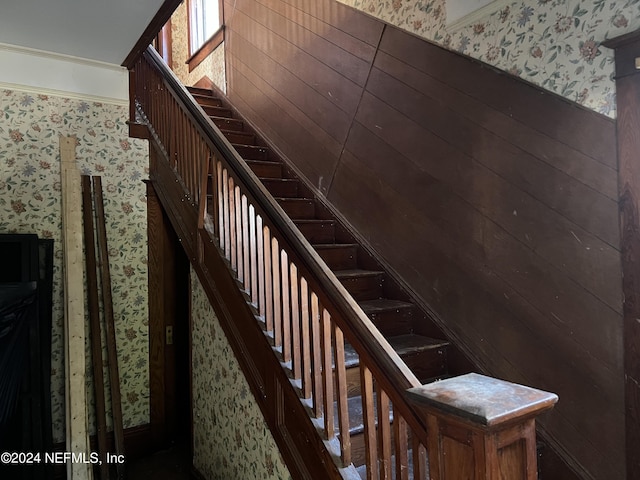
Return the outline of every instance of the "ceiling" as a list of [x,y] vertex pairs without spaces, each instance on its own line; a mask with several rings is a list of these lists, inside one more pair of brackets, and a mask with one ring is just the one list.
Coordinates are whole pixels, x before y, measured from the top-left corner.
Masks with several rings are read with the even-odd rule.
[[165,0],[0,0],[0,43],[8,44],[62,54],[119,65],[121,65],[162,5]]

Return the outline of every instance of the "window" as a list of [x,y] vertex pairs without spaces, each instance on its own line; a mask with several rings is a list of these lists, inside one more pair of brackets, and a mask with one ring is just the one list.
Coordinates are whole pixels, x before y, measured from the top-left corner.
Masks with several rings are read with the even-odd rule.
[[190,43],[190,52],[192,55],[202,48],[213,35],[217,33],[221,26],[220,9],[219,0],[189,0],[189,7]]

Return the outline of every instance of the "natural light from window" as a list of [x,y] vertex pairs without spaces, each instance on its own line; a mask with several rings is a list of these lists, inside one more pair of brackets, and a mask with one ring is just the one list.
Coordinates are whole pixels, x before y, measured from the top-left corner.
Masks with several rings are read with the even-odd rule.
[[190,0],[190,18],[191,54],[197,52],[204,44],[220,27],[219,0]]

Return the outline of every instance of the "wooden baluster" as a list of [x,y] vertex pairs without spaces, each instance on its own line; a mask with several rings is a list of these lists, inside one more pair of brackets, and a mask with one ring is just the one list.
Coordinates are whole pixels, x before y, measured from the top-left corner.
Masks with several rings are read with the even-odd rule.
[[258,294],[259,296],[258,279],[258,243],[256,236],[256,213],[253,204],[249,204],[249,232],[250,254],[250,287],[252,304],[255,305],[258,310],[260,316]]
[[291,303],[291,315],[292,369],[295,380],[301,379],[302,375],[301,354],[300,323],[300,285],[297,268],[292,262],[290,266]]
[[375,400],[372,374],[368,368],[361,363],[360,366],[360,373],[362,400],[364,430],[365,440],[365,451],[367,480],[377,480],[379,475],[376,434],[375,407]]
[[347,465],[351,463],[351,441],[349,429],[349,415],[347,386],[345,357],[344,338],[342,330],[334,324],[333,327],[333,336],[335,372],[337,396],[338,408],[338,420],[341,450],[341,457],[343,465]]
[[[168,130],[165,132],[161,132],[163,138],[169,138],[170,149],[166,152],[170,155],[170,163],[173,168],[176,168],[177,151],[176,142],[179,118],[174,106],[173,103],[166,103],[167,107],[168,122],[167,126]],[[164,90],[160,90],[160,94],[156,98],[160,98],[168,100],[168,95]],[[156,103],[156,112],[161,111]]]
[[289,362],[291,359],[291,306],[290,302],[291,290],[291,283],[289,277],[289,266],[288,255],[283,249],[280,256],[281,266],[280,268],[282,285],[281,289],[282,303],[282,320],[281,324],[282,338],[282,353],[284,362]]
[[390,416],[390,409],[389,400],[387,394],[382,390],[378,384],[376,391],[376,395],[378,426],[378,456],[380,467],[380,478],[383,480],[391,480],[391,439]]
[[193,171],[194,160],[192,156],[191,141],[191,130],[187,116],[183,112],[183,134],[181,141],[183,148],[183,154],[182,161],[184,174],[183,179],[190,197],[193,193],[193,180],[194,176]]
[[178,125],[176,141],[176,145],[177,153],[175,161],[176,163],[176,168],[180,176],[184,181],[183,160],[184,154],[183,150],[184,146],[184,114],[179,110],[177,110]]
[[313,406],[314,416],[317,418],[322,415],[322,366],[321,367],[322,357],[321,352],[319,302],[317,295],[311,291],[311,319],[310,319],[312,334],[310,344],[312,359],[312,372]]
[[300,303],[301,325],[302,360],[302,384],[303,396],[307,399],[312,397],[312,383],[311,374],[312,370],[311,351],[311,345],[312,339],[310,335],[310,321],[311,321],[309,305],[310,301],[307,282],[305,278],[301,276],[300,281]]
[[221,244],[220,240],[219,221],[219,203],[220,201],[218,187],[218,173],[217,161],[213,152],[208,151],[210,167],[209,183],[208,192],[211,191],[212,199],[210,214],[213,227],[213,235],[219,242]]
[[273,332],[274,327],[273,310],[273,283],[272,266],[271,243],[271,234],[268,226],[264,226],[263,231],[264,266],[265,292],[265,327],[268,332]]
[[240,187],[237,185],[234,190],[235,200],[235,210],[236,232],[236,264],[237,268],[236,273],[237,278],[242,284],[244,281],[244,276],[243,233],[241,196]]
[[280,278],[279,242],[274,236],[271,241],[271,253],[272,285],[273,321],[274,345],[279,349],[282,345],[282,316]]
[[187,143],[185,144],[186,152],[185,162],[188,168],[189,182],[190,183],[188,190],[192,197],[196,194],[197,183],[198,163],[197,152],[195,148],[193,130],[191,123],[185,114]]
[[193,161],[190,154],[190,135],[189,122],[186,114],[183,111],[182,116],[183,120],[181,141],[182,147],[182,155],[181,160],[183,172],[183,178],[187,187],[187,190],[190,196],[193,191],[193,176],[192,171]]
[[262,217],[257,214],[256,223],[256,232],[257,254],[257,267],[258,273],[257,277],[258,285],[258,310],[260,315],[262,316],[266,324],[266,313],[265,290],[265,256],[264,249],[263,228]]
[[331,339],[331,319],[329,313],[322,307],[321,328],[321,335],[322,369],[323,395],[324,405],[324,430],[328,440],[334,437],[334,403],[333,380],[332,350]]
[[248,201],[246,196],[242,195],[241,205],[242,207],[242,214],[243,254],[244,276],[243,274],[244,282],[244,290],[251,295],[251,284],[250,261],[251,247],[249,239],[249,214]]
[[207,189],[209,173],[209,167],[210,163],[202,154],[199,156],[201,167],[198,196],[196,197],[198,200],[198,229],[202,229],[204,226],[205,216],[208,215],[208,200]]
[[186,186],[189,193],[191,193],[189,177],[190,177],[189,170],[189,163],[187,146],[188,142],[188,132],[186,115],[181,111],[180,115],[181,121],[180,135],[179,140],[180,150],[180,154],[178,158],[179,171],[184,183]]
[[408,435],[407,424],[405,420],[394,407],[393,423],[395,446],[395,461],[396,471],[395,480],[409,480],[408,441]]
[[223,169],[221,161],[214,157],[215,164],[216,178],[215,178],[217,185],[215,185],[217,196],[218,222],[216,223],[219,242],[222,251],[226,251],[225,228],[224,203],[224,190],[223,186],[224,182],[223,177]]
[[412,443],[413,469],[413,478],[416,480],[429,480],[429,469],[427,463],[427,454],[426,449],[420,441],[417,435],[413,434]]
[[230,177],[228,180],[229,210],[229,220],[230,242],[230,262],[232,270],[237,272],[237,240],[236,217],[235,187],[234,179]]
[[[177,168],[178,149],[179,127],[180,113],[170,95],[168,91],[161,87],[162,97],[165,97],[168,106],[169,122],[168,126],[169,130],[162,136],[171,136],[171,153],[172,157],[171,160],[173,168]],[[161,104],[156,104],[156,114],[162,110]]]
[[221,227],[224,234],[224,250],[225,258],[230,261],[231,257],[231,237],[230,214],[229,182],[228,171],[225,167],[222,172],[222,177],[223,183],[222,187],[223,197],[223,215],[224,223]]
[[191,166],[192,184],[193,187],[192,194],[195,203],[198,199],[198,191],[200,183],[199,179],[200,169],[201,171],[200,165],[203,160],[200,155],[200,151],[198,147],[198,138],[197,133],[194,128],[193,124],[189,120],[188,127],[190,143],[188,145],[189,152],[188,155]]

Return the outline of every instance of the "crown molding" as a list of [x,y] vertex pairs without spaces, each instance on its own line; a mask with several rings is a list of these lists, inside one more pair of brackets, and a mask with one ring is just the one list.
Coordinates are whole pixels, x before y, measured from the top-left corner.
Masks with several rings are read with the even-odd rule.
[[48,51],[26,47],[4,43],[0,43],[0,50],[8,51],[23,55],[27,55],[66,62],[71,62],[76,64],[117,71],[125,71],[125,68],[116,64],[109,63],[91,59],[84,58]]
[[80,98],[115,104],[128,104],[128,73],[126,69],[114,64],[18,46],[0,43],[0,64],[4,67],[0,71],[0,85],[12,89],[76,98]]

